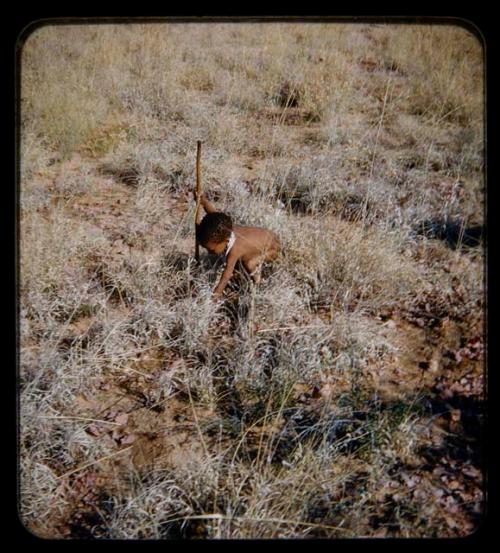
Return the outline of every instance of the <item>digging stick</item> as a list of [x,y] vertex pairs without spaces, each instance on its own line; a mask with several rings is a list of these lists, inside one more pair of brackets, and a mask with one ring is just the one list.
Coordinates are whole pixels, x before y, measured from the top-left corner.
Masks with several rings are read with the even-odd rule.
[[195,258],[198,263],[199,261],[199,245],[198,240],[196,236],[196,229],[201,221],[201,215],[200,211],[201,201],[201,183],[200,168],[201,146],[201,141],[197,140],[197,145],[196,172],[196,199],[195,222]]

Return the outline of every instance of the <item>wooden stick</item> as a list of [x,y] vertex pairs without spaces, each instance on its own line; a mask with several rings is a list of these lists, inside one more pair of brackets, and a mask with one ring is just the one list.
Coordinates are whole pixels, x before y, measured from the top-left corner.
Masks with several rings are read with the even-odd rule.
[[201,214],[200,210],[201,202],[201,172],[200,168],[201,148],[201,141],[197,140],[197,145],[196,172],[196,199],[195,222],[195,258],[198,263],[199,261],[199,245],[198,240],[196,236],[196,227],[200,224],[201,220]]

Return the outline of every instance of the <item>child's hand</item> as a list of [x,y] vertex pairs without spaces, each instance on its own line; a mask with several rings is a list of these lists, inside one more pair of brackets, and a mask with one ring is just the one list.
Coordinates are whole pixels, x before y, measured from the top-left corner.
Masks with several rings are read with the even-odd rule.
[[215,304],[222,300],[222,293],[220,292],[213,292],[211,298],[211,302]]

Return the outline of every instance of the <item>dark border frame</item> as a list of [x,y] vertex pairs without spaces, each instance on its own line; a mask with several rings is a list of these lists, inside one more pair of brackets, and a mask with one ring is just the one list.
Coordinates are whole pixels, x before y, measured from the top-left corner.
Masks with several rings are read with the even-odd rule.
[[[492,195],[488,185],[491,167],[488,163],[488,142],[492,142],[488,120],[493,106],[487,105],[487,97],[495,98],[490,91],[490,82],[487,77],[489,61],[488,52],[491,45],[488,27],[491,23],[485,15],[482,21],[473,16],[470,20],[468,16],[382,15],[288,15],[171,15],[167,16],[56,16],[42,17],[24,21],[18,16],[19,27],[11,29],[15,34],[13,78],[14,84],[14,126],[15,142],[7,141],[6,151],[13,147],[15,163],[14,174],[14,222],[9,228],[14,230],[14,310],[15,316],[14,331],[16,372],[15,377],[16,439],[16,466],[15,493],[16,509],[14,524],[16,530],[15,537],[26,543],[46,543],[52,545],[59,542],[74,542],[79,540],[42,539],[27,530],[19,518],[17,501],[19,490],[18,473],[19,415],[18,380],[19,360],[19,304],[17,300],[19,267],[19,209],[20,175],[20,71],[22,46],[31,33],[44,26],[53,25],[85,25],[141,23],[188,23],[197,24],[220,23],[344,23],[410,25],[450,25],[463,27],[477,37],[483,46],[485,123],[484,128],[484,178],[486,239],[484,243],[484,270],[486,302],[485,309],[485,343],[487,347],[485,354],[485,417],[482,431],[483,457],[485,462],[484,507],[483,524],[472,534],[464,538],[414,538],[408,539],[400,538],[377,540],[372,538],[360,538],[328,540],[307,540],[315,545],[319,542],[361,542],[371,545],[378,541],[385,547],[395,543],[396,547],[412,541],[421,546],[433,541],[455,545],[461,544],[469,547],[474,543],[485,540],[490,528],[491,514],[487,505],[491,499],[487,480],[493,475],[487,470],[489,450],[486,443],[489,422],[488,411],[488,381],[490,376],[488,372],[489,344],[487,340],[491,313],[488,308],[490,273],[487,244],[491,230],[488,218],[488,200]],[[111,542],[126,544],[137,540],[114,540],[92,540],[92,543]],[[232,545],[238,545],[240,540],[223,540]],[[157,540],[139,540],[140,544],[153,542]],[[176,540],[158,541],[163,545],[171,541],[177,544]],[[12,69],[12,57],[6,62]],[[279,540],[287,543],[295,540]],[[179,542],[186,545],[186,539]],[[273,540],[254,540],[258,542]],[[222,544],[214,541],[212,545]],[[194,544],[190,539],[189,545]]]

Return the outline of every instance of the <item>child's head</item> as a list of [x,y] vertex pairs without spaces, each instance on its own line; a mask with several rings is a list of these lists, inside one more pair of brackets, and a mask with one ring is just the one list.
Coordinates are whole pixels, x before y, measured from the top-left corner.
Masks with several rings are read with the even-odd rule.
[[231,217],[225,213],[219,212],[214,212],[206,215],[198,226],[196,232],[198,242],[211,253],[219,254],[223,252],[229,239],[230,238],[233,226]]

